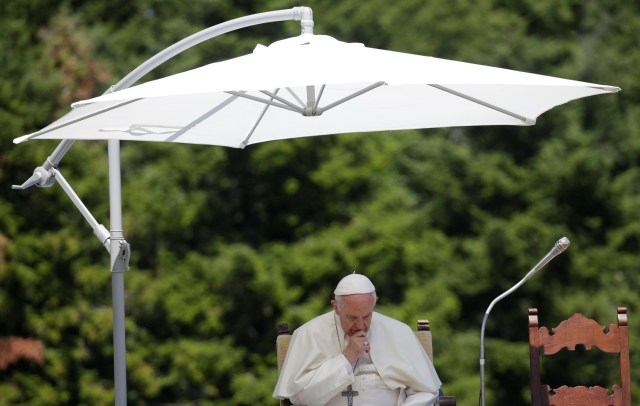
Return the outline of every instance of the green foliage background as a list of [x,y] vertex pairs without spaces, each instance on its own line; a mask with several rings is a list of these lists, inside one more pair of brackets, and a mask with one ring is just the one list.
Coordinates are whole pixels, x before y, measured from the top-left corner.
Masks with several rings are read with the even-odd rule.
[[[575,101],[542,115],[534,127],[455,128],[387,133],[350,134],[264,143],[242,151],[207,146],[122,143],[124,229],[133,251],[131,271],[126,275],[128,401],[135,405],[277,405],[270,395],[276,380],[274,344],[276,323],[287,320],[293,327],[328,309],[332,288],[342,275],[357,270],[370,276],[379,289],[379,310],[413,325],[418,318],[429,318],[434,332],[435,363],[447,393],[457,395],[459,405],[477,404],[479,386],[479,328],[489,302],[520,279],[562,235],[573,241],[570,249],[493,310],[487,329],[487,405],[529,405],[527,307],[539,306],[542,320],[553,326],[576,310],[607,323],[615,321],[615,306],[626,305],[630,313],[633,389],[636,398],[640,397],[639,299],[640,277],[640,48],[640,2],[624,0],[368,0],[311,0],[302,5],[313,7],[317,33],[371,46],[619,86],[623,92]],[[2,0],[0,12],[0,336],[30,336],[44,341],[47,361],[41,366],[23,360],[0,372],[0,404],[51,405],[98,405],[114,403],[109,258],[60,187],[12,191],[9,185],[24,182],[55,148],[56,142],[34,141],[15,146],[12,138],[35,131],[68,111],[69,102],[99,94],[156,52],[201,29],[244,15],[301,5],[287,0],[138,0],[86,1]],[[299,23],[287,22],[250,28],[203,43],[155,70],[147,80],[249,52],[255,46],[298,34]],[[97,219],[108,227],[109,218],[106,143],[78,141],[62,161],[62,172]],[[612,366],[594,369],[565,359],[547,366],[548,380],[569,383],[585,378],[589,384],[608,384],[618,376]]]

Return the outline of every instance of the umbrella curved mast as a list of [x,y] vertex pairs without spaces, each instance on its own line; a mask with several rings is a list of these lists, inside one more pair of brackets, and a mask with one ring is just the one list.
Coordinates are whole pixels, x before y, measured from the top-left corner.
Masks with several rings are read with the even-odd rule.
[[[127,405],[126,372],[125,319],[124,275],[129,268],[130,246],[124,238],[122,223],[121,177],[120,158],[120,139],[108,139],[110,215],[110,233],[103,225],[98,223],[57,168],[59,164],[76,139],[64,139],[47,159],[42,166],[36,168],[32,176],[21,185],[13,185],[12,189],[25,189],[32,186],[49,187],[57,181],[92,227],[96,236],[109,252],[111,259],[113,323],[114,369],[115,402],[117,406]],[[146,61],[109,89],[106,94],[128,88],[153,69],[182,52],[204,41],[235,30],[265,23],[293,20],[300,21],[302,33],[312,33],[314,24],[312,10],[308,7],[295,7],[290,9],[261,13],[238,18],[203,30],[172,45]]]

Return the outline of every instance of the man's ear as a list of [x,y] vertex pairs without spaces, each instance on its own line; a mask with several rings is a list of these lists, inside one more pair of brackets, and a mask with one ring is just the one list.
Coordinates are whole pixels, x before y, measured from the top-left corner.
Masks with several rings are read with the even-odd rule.
[[334,299],[335,300],[331,300],[331,304],[333,308],[336,312],[338,315],[339,313],[339,308],[336,300]]

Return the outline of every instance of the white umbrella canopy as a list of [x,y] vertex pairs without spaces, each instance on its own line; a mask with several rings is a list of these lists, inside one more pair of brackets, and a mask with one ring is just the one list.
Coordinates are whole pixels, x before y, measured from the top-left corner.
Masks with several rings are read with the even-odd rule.
[[480,125],[533,125],[539,115],[556,106],[578,98],[619,91],[619,87],[600,85],[480,65],[370,48],[358,43],[345,43],[328,36],[306,34],[276,42],[267,47],[258,45],[251,54],[209,65],[77,103],[72,111],[41,131],[15,139],[16,143],[31,139],[107,139],[172,142],[215,145],[240,148],[264,141],[338,133]]

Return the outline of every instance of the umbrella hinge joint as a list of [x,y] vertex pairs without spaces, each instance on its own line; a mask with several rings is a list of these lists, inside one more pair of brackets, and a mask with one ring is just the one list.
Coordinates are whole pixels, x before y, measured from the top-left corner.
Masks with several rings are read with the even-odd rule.
[[[49,187],[53,186],[56,182],[54,166],[50,166],[45,163],[45,165],[35,168],[31,177],[21,185],[12,185],[12,189],[25,189],[35,185],[39,187]],[[46,165],[48,168],[45,168]]]
[[112,265],[111,270],[112,273],[119,272],[125,272],[129,270],[129,265],[131,252],[129,243],[123,240],[117,242],[117,246],[118,250],[117,254],[112,261]]
[[310,117],[321,116],[324,111],[322,107],[312,106],[308,106],[303,109],[302,114],[305,116]]

